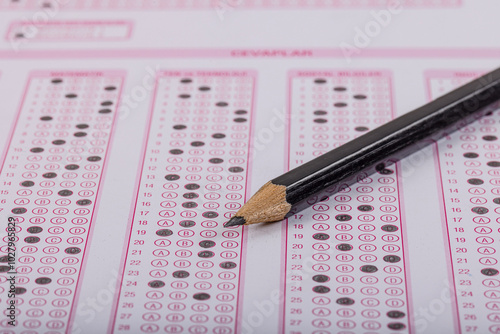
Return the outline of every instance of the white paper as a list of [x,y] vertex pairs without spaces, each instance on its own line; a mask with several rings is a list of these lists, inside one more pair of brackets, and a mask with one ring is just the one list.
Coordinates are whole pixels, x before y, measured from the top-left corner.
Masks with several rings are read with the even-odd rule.
[[[491,106],[491,114],[374,175],[364,175],[350,188],[333,189],[330,198],[281,223],[226,229],[222,226],[261,185],[275,177],[441,95],[498,66],[499,49],[496,40],[498,5],[492,1],[306,1],[5,1],[0,1],[0,74],[2,167],[0,177],[1,262],[0,285],[0,333],[336,333],[500,333],[500,289],[498,255],[499,228],[498,143],[500,112]],[[8,217],[16,217],[14,268],[18,274],[8,274]],[[15,276],[16,297],[9,296],[9,277]],[[9,303],[16,326],[9,325]]]

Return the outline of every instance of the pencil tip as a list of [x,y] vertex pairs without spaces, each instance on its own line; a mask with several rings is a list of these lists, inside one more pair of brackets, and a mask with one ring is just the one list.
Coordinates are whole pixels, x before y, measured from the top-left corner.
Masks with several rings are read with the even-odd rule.
[[224,227],[227,227],[238,226],[246,224],[246,222],[245,218],[238,216],[233,216],[229,221],[224,224]]

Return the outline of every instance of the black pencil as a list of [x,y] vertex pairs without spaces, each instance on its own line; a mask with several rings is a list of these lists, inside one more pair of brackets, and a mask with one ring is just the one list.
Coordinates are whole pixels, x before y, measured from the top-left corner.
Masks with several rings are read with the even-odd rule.
[[356,176],[363,172],[368,175],[375,172],[384,173],[389,171],[386,167],[388,163],[396,161],[451,132],[458,128],[462,120],[466,123],[482,115],[480,111],[500,99],[500,68],[499,68],[417,109],[395,119],[266,183],[224,226],[224,227],[279,221],[300,211],[331,194],[333,188],[343,184],[351,184],[357,181]]

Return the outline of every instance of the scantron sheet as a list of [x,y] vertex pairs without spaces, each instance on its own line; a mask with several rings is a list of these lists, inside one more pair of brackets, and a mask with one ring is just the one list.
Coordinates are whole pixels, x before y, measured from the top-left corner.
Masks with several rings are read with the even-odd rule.
[[356,184],[331,188],[326,199],[280,223],[231,228],[222,226],[262,184],[411,110],[499,66],[500,48],[493,32],[499,31],[498,4],[492,0],[119,0],[0,0],[0,306],[0,333],[188,333],[195,334],[270,333],[291,334],[500,333],[500,217],[500,108],[489,106],[482,117],[373,175],[359,174]]

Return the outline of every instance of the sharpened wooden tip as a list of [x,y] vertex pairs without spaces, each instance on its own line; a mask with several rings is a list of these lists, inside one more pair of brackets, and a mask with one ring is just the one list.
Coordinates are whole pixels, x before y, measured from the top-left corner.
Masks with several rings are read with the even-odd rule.
[[242,225],[249,225],[257,223],[276,222],[284,219],[286,215],[291,209],[291,205],[286,200],[286,187],[282,185],[278,185],[268,182],[257,191],[244,205],[224,226],[226,227]]

